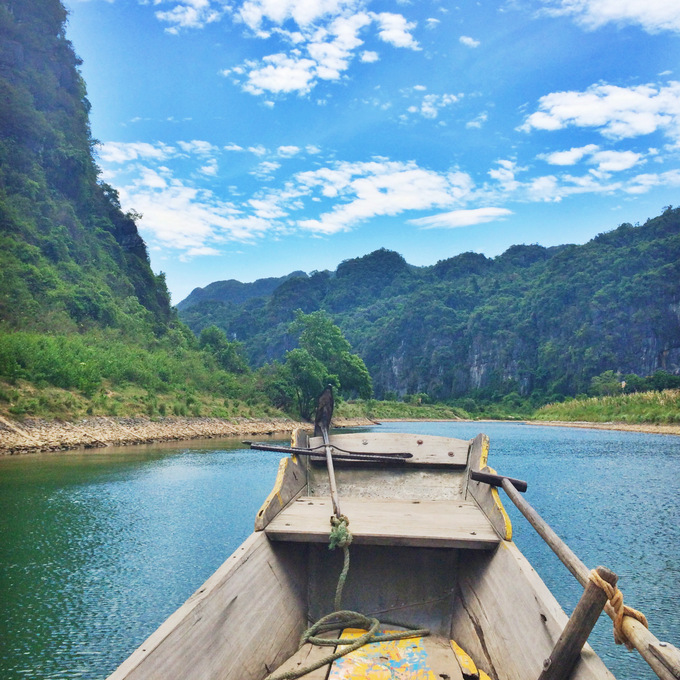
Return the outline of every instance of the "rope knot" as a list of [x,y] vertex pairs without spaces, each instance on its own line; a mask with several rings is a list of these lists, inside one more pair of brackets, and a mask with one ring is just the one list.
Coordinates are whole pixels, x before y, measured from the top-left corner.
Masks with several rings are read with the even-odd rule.
[[331,529],[329,539],[329,549],[334,550],[336,547],[345,548],[351,544],[353,537],[348,528],[349,520],[345,515],[340,515],[339,517],[333,516],[330,517]]
[[616,644],[625,644],[629,650],[633,650],[633,645],[628,639],[623,629],[623,620],[625,616],[630,616],[638,621],[648,628],[648,623],[645,614],[623,604],[623,596],[620,590],[600,577],[596,570],[592,570],[588,579],[604,591],[615,613],[613,621],[614,629],[614,639]]

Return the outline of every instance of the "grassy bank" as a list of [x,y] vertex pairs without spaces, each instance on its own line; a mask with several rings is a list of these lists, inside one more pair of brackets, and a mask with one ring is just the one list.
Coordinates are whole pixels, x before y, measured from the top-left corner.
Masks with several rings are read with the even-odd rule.
[[337,404],[335,412],[338,417],[347,418],[367,418],[371,420],[386,420],[390,419],[401,420],[447,420],[466,419],[470,416],[461,409],[439,404],[419,404],[391,401],[363,400],[341,402]]
[[680,390],[666,390],[658,392],[648,392],[568,400],[564,402],[547,405],[537,410],[533,416],[534,419],[552,421],[618,422],[632,424],[650,423],[655,424],[669,424],[680,423]]

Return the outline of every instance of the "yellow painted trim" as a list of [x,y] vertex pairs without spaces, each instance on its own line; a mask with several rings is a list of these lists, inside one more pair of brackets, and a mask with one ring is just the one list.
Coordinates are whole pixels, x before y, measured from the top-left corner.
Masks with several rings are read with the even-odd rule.
[[480,462],[479,469],[481,470],[487,466],[488,461],[488,457],[490,445],[490,440],[488,436],[484,434],[482,442],[482,449],[480,457]]
[[[511,521],[504,507],[499,495],[497,487],[491,487],[491,494],[495,504],[503,519],[505,528],[505,534],[502,538],[507,541],[512,541],[513,530]],[[487,466],[488,471],[492,474],[497,474],[496,470]]]
[[463,675],[475,676],[478,674],[478,670],[473,660],[454,640],[450,640],[450,644],[460,666]]
[[484,673],[486,672],[480,670],[479,673],[479,680],[491,680],[491,679],[488,674]]
[[281,492],[287,467],[290,461],[294,460],[290,457],[285,457],[280,460],[277,476],[272,490],[263,503],[255,518],[260,518],[266,511],[275,498],[277,499],[281,508],[283,508],[283,501],[281,496]]

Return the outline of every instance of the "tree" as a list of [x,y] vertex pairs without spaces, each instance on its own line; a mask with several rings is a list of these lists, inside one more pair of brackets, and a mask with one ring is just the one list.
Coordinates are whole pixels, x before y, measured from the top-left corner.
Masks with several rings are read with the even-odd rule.
[[352,354],[350,344],[343,335],[339,327],[335,325],[329,315],[321,310],[307,315],[298,309],[295,316],[295,321],[289,326],[289,333],[299,335],[298,346],[324,366],[328,376],[334,376],[337,381],[337,388],[344,397],[360,396],[367,399],[372,396],[372,380],[363,360],[356,354]]
[[241,353],[242,351],[241,344],[237,342],[230,342],[227,337],[224,331],[214,325],[202,329],[199,339],[199,348],[206,350],[214,356],[219,366],[226,371],[234,373],[244,373],[248,371],[248,367]]
[[314,412],[317,399],[327,384],[332,383],[337,387],[337,377],[329,375],[326,368],[322,362],[312,356],[306,349],[297,348],[287,352],[285,365],[289,379],[294,391],[300,416],[306,420],[311,420]]

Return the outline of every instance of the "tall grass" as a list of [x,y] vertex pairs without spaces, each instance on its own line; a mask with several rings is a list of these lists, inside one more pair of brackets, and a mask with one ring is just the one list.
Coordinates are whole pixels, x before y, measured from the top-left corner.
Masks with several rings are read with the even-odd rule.
[[646,423],[661,424],[669,424],[680,423],[680,389],[668,390],[569,400],[562,403],[549,404],[535,411],[534,418],[540,420],[580,421],[593,422],[620,422],[634,424]]

